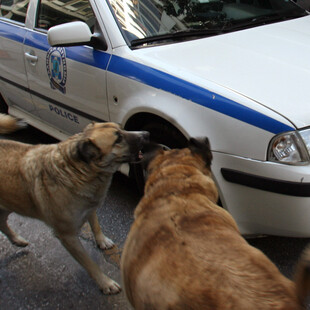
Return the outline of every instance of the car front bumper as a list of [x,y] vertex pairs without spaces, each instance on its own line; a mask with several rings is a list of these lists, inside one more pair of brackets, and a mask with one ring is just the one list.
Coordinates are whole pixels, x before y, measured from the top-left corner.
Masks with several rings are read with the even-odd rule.
[[264,161],[259,161],[221,153],[214,152],[214,159],[212,169],[215,178],[220,191],[220,196],[223,207],[227,209],[232,215],[236,221],[242,234],[244,235],[265,234],[295,237],[310,237],[310,165],[294,166],[286,165]]

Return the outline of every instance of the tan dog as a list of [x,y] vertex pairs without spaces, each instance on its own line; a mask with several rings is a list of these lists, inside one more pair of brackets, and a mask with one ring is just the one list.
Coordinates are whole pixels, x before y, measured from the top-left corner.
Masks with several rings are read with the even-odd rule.
[[6,140],[0,140],[0,160],[2,164],[0,168],[0,229],[16,246],[26,246],[27,242],[10,229],[7,225],[7,218],[12,211],[22,215],[39,219],[43,221],[52,228],[55,234],[70,253],[88,272],[105,294],[112,294],[120,292],[120,286],[104,274],[96,263],[92,261],[84,249],[78,237],[78,233],[82,225],[88,220],[91,226],[98,248],[107,249],[113,247],[113,242],[102,234],[96,213],[96,208],[102,204],[110,185],[113,174],[122,163],[135,161],[138,157],[142,144],[148,137],[148,132],[129,132],[121,130],[119,126],[113,123],[94,123],[87,126],[83,132],[75,135],[60,143],[47,145],[32,145]]
[[249,245],[239,233],[236,223],[228,212],[216,205],[218,193],[210,172],[210,166],[212,157],[207,139],[203,142],[191,138],[189,149],[163,151],[151,161],[148,170],[149,176],[146,183],[144,196],[136,208],[135,219],[126,241],[121,262],[123,282],[127,297],[133,307],[138,310],[173,310],[233,309],[237,310],[270,309],[302,309],[304,300],[309,288],[309,279],[310,253],[306,252],[298,267],[295,283],[283,276],[272,262],[259,250]]

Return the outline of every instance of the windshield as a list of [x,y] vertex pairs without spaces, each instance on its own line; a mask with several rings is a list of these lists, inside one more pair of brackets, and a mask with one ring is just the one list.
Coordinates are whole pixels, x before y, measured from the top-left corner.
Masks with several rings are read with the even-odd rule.
[[289,0],[109,0],[115,16],[126,39],[131,46],[145,46],[151,44],[156,44],[169,43],[172,41],[176,41],[193,39],[205,36],[210,36],[269,23],[295,18],[307,15],[307,12]]

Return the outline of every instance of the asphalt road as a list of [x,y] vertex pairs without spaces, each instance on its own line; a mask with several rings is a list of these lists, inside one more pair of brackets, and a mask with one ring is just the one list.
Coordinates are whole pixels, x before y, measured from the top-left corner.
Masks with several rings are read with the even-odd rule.
[[[122,310],[129,309],[123,292],[113,296],[106,296],[102,294],[83,268],[71,257],[52,234],[49,228],[44,224],[36,220],[21,217],[17,215],[11,215],[9,222],[12,228],[30,242],[26,248],[20,248],[13,246],[0,232],[0,309],[10,310],[21,309],[73,309],[77,310],[82,309],[117,309]],[[84,225],[81,234],[81,239],[85,248],[91,256],[111,278],[121,283],[119,264],[123,245],[133,219],[133,211],[140,198],[133,183],[127,178],[118,173],[114,177],[113,182],[104,205],[99,208],[98,212],[99,220],[105,234],[113,240],[117,246],[112,250],[103,252],[96,248],[89,227]],[[291,278],[293,275],[294,267],[302,250],[309,243],[310,239],[305,239],[274,237],[265,237],[248,240],[250,244],[262,250],[279,268],[283,274]],[[53,143],[53,139],[31,128],[3,138],[8,138],[31,143]]]

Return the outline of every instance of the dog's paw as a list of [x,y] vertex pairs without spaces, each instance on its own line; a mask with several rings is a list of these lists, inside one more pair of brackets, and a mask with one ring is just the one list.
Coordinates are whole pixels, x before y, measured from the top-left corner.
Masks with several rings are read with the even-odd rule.
[[119,284],[114,281],[110,279],[109,283],[106,285],[101,289],[103,293],[104,294],[108,295],[117,294],[121,292],[121,288]]
[[105,236],[104,240],[102,240],[99,242],[97,242],[98,247],[103,250],[105,250],[113,248],[115,244],[114,243],[112,240],[106,237]]

